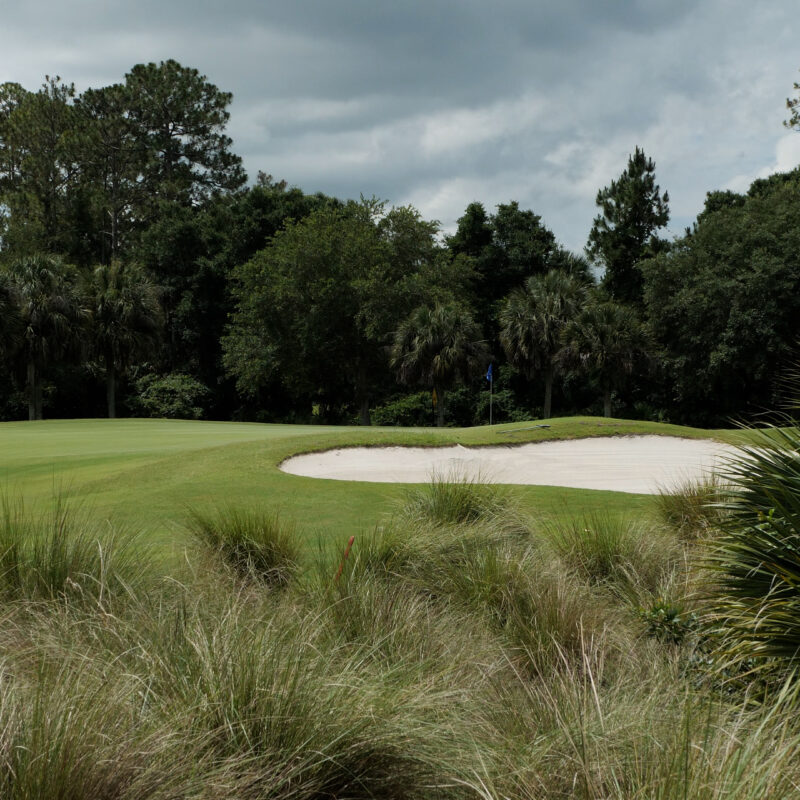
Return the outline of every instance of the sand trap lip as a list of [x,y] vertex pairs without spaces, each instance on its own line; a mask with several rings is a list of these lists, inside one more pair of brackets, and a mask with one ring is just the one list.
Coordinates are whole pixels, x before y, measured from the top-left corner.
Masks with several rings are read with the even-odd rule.
[[737,452],[734,447],[709,440],[697,440],[662,436],[639,436],[599,437],[544,442],[510,446],[468,448],[458,445],[443,447],[358,447],[337,449],[295,456],[284,461],[279,467],[285,472],[301,476],[338,480],[389,483],[420,483],[429,481],[432,476],[460,476],[488,483],[543,485],[649,494],[676,488],[688,481],[705,479],[728,457]]

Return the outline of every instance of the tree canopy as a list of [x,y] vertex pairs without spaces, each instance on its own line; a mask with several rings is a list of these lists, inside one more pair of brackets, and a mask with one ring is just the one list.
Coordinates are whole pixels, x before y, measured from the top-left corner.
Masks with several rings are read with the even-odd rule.
[[669,221],[668,192],[661,195],[660,188],[655,182],[655,165],[638,146],[629,158],[626,170],[607,187],[599,190],[595,201],[602,211],[594,220],[586,247],[587,256],[596,264],[604,268],[603,285],[614,300],[640,304],[642,296],[642,279],[639,265],[644,258],[657,252],[662,246],[655,233]]
[[396,331],[391,353],[392,363],[400,380],[407,384],[422,384],[433,389],[437,415],[437,426],[443,426],[447,391],[460,381],[468,381],[485,367],[489,360],[489,350],[482,338],[480,329],[467,310],[454,302],[431,307],[422,306],[414,310]]
[[790,179],[773,180],[768,190],[761,184],[751,196],[738,196],[720,205],[714,196],[693,230],[667,252],[644,264],[644,297],[651,328],[663,350],[672,389],[671,401],[683,418],[706,422],[723,421],[730,415],[767,410],[778,400],[780,377],[797,354],[800,309],[800,171],[793,172]]
[[558,354],[562,347],[562,333],[565,325],[578,314],[586,298],[585,285],[568,273],[560,270],[551,270],[545,274],[533,276],[528,279],[524,287],[512,290],[500,314],[502,344],[511,363],[531,378],[535,371],[543,370],[545,379],[545,394],[543,416],[548,419],[551,415],[552,389]]

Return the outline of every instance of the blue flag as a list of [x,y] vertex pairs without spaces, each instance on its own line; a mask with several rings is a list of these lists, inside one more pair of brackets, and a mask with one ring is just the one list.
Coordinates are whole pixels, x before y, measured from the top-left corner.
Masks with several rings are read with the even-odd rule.
[[492,379],[492,365],[490,362],[486,375],[486,380],[490,381],[491,383]]

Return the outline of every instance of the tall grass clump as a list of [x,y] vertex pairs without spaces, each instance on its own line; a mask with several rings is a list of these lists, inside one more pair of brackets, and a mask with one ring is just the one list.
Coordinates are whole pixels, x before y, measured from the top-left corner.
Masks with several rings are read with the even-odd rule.
[[725,477],[731,484],[726,509],[728,516],[723,525],[721,534],[711,542],[707,562],[712,574],[708,595],[707,618],[720,641],[719,666],[735,672],[744,668],[781,674],[800,666],[800,432],[796,426],[751,431],[754,443],[742,448],[729,463]]
[[[387,597],[407,598],[410,591],[425,599],[428,606],[454,612],[484,625],[501,640],[504,657],[519,663],[526,672],[541,675],[561,668],[564,656],[571,660],[580,651],[584,639],[592,639],[603,648],[612,646],[610,630],[618,620],[609,598],[592,591],[592,587],[564,570],[562,565],[529,538],[521,538],[516,530],[506,528],[501,520],[491,520],[465,525],[451,525],[432,528],[420,523],[397,523],[377,531],[357,551],[340,587],[355,585],[357,593],[372,583],[382,583],[390,587]],[[343,599],[340,613],[347,615],[348,599]]]
[[379,797],[394,798],[451,796],[458,777],[463,775],[474,748],[470,739],[468,692],[456,696],[445,672],[421,670],[413,658],[399,656],[391,660],[380,657],[372,643],[331,639],[324,604],[306,612],[285,597],[259,603],[251,596],[231,599],[221,614],[206,615],[202,608],[193,613],[184,628],[193,656],[175,665],[169,702],[179,709],[182,726],[179,736],[195,743],[231,788],[230,796],[261,798]]
[[4,497],[0,505],[0,593],[11,599],[49,600],[60,598],[84,598],[101,603],[116,591],[136,584],[146,573],[148,556],[138,543],[136,537],[94,520],[85,512],[76,512],[61,498],[56,498],[50,511],[32,513],[26,509],[23,502]]
[[404,521],[437,525],[469,524],[483,520],[504,519],[508,522],[518,522],[519,513],[507,490],[494,484],[482,482],[481,476],[470,478],[456,471],[448,473],[434,473],[428,483],[421,487],[409,490],[403,499],[399,514]]
[[645,639],[631,651],[627,670],[613,670],[593,653],[588,641],[582,659],[540,680],[530,681],[524,676],[493,685],[497,696],[483,708],[487,712],[485,742],[497,749],[498,768],[483,797],[552,798],[589,800],[647,798],[670,800],[700,798],[749,800],[796,797],[800,783],[800,767],[796,755],[800,739],[795,700],[787,695],[767,706],[749,707],[698,691],[682,679],[680,665]]
[[673,541],[656,528],[636,522],[597,515],[592,517],[568,519],[544,526],[541,533],[545,540],[565,566],[583,579],[593,583],[623,582],[632,583],[641,588],[655,588],[672,569],[678,557],[678,549]]
[[688,481],[673,490],[660,492],[656,497],[656,508],[659,519],[683,541],[689,542],[705,537],[719,528],[725,518],[726,487],[716,474],[712,474],[709,478],[703,481]]
[[227,507],[211,511],[192,510],[186,526],[197,540],[213,554],[217,556],[240,577],[255,579],[274,588],[286,587],[299,568],[301,552],[294,523],[285,521],[277,511],[266,509],[241,509],[233,507]]
[[[191,752],[191,742],[177,742],[169,724],[159,715],[148,714],[142,700],[142,680],[104,660],[87,639],[80,654],[62,645],[59,659],[44,657],[38,649],[18,654],[6,653],[0,674],[0,796],[7,800],[29,800],[51,798],[91,798],[95,800],[120,800],[193,796],[199,790],[197,753]],[[38,622],[46,624],[48,615],[44,612]]]

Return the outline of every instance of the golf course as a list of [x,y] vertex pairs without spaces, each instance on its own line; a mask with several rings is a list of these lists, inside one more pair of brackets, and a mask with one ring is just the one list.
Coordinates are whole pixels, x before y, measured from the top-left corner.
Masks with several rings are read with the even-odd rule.
[[0,35],[7,64],[0,86],[0,800],[800,800],[800,105],[795,8],[786,3],[469,3],[51,3],[7,4]]
[[[343,447],[404,445],[432,447],[455,444],[470,447],[505,446],[589,437],[653,435],[734,442],[742,436],[736,431],[705,431],[673,425],[578,417],[550,420],[547,425],[518,423],[466,429],[391,429],[303,425],[276,425],[178,420],[56,420],[34,423],[0,423],[0,478],[8,496],[24,497],[26,504],[39,506],[57,495],[76,499],[94,515],[124,525],[150,539],[168,556],[185,547],[184,521],[189,509],[222,506],[273,508],[298,524],[298,535],[305,544],[334,541],[337,547],[352,534],[368,531],[390,514],[404,491],[402,486],[322,480],[286,475],[278,466],[292,455]],[[634,517],[648,514],[651,498],[618,492],[590,491],[549,486],[514,486],[510,492],[523,507],[541,518],[600,512]]]
[[[782,588],[796,571],[781,538],[793,524],[796,429],[708,430],[607,418],[573,417],[475,428],[400,429],[143,419],[10,422],[0,424],[0,596],[0,720],[0,795],[4,798],[91,798],[95,800],[271,798],[664,798],[786,798],[797,796],[800,740],[791,670],[795,593]],[[587,470],[586,451],[641,457],[620,473],[626,481],[683,451],[694,456],[694,479],[660,492],[606,491],[521,483],[523,463],[556,444],[576,457],[559,456],[559,470],[570,479]],[[301,476],[288,473],[303,455],[388,466],[410,452],[463,465],[517,458],[513,484],[483,482],[481,475],[434,472],[428,479],[404,484]],[[705,472],[697,453],[723,454],[723,480]],[[597,454],[588,471],[604,471]]]

